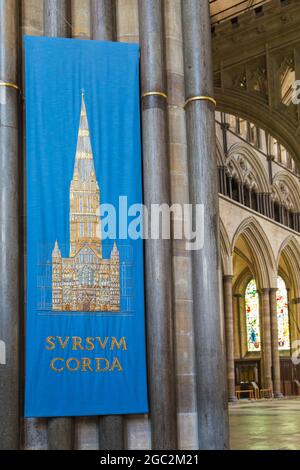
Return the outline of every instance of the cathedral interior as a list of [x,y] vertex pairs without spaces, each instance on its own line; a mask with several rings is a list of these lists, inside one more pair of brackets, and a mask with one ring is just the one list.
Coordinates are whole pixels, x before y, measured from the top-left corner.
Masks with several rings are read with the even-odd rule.
[[[10,150],[11,165],[4,164],[7,155],[2,146],[0,152],[1,184],[4,197],[0,199],[1,250],[14,250],[18,259],[0,256],[0,273],[11,272],[9,280],[0,279],[0,327],[10,336],[15,359],[3,374],[7,374],[9,385],[0,389],[0,448],[32,449],[300,449],[300,359],[300,182],[300,106],[293,101],[294,84],[300,77],[300,2],[295,0],[23,0],[0,0],[0,80],[18,84],[18,89],[6,88],[9,106],[6,116],[0,99],[0,138]],[[149,415],[24,419],[22,411],[24,343],[24,261],[26,249],[24,237],[24,167],[19,165],[19,155],[25,152],[23,112],[27,102],[18,93],[23,87],[22,37],[26,34],[140,43],[141,49],[141,115],[143,160],[155,162],[147,174],[144,170],[145,203],[157,200],[183,203],[199,199],[204,205],[206,243],[200,253],[186,251],[183,240],[173,240],[168,247],[145,242],[147,351],[152,360],[148,362]],[[153,262],[164,275],[162,283],[158,285],[153,274]],[[5,134],[8,120],[15,133]],[[159,90],[160,96],[146,96],[152,90]]]

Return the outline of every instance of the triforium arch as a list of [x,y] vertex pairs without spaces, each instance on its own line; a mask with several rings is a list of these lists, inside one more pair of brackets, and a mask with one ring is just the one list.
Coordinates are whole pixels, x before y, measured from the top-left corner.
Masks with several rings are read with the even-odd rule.
[[263,289],[272,287],[276,287],[276,264],[274,255],[268,239],[258,220],[251,216],[242,221],[236,231],[232,241],[231,248],[233,254],[238,239],[241,235],[248,246],[251,256],[258,288]]
[[278,171],[274,176],[272,182],[272,186],[273,198],[280,204],[285,207],[289,210],[295,213],[300,213],[300,186],[291,175],[291,174],[285,171]]
[[267,173],[263,165],[256,152],[247,144],[240,142],[236,142],[229,149],[226,161],[226,166],[228,167],[232,165],[241,183],[246,184],[249,188],[254,190],[259,193],[269,193],[271,192]]

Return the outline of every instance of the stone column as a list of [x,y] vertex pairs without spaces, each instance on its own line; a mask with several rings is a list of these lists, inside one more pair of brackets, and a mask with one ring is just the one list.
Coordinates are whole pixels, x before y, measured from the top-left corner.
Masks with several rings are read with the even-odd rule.
[[261,195],[261,193],[256,193],[257,203],[257,211],[261,213],[262,213]]
[[90,0],[71,0],[71,14],[72,36],[73,38],[84,39],[90,39]]
[[269,183],[272,184],[273,180],[273,166],[274,156],[270,154],[267,155],[268,169]]
[[18,449],[19,445],[19,307],[19,221],[19,135],[18,122],[19,94],[18,85],[19,81],[18,72],[19,28],[18,21],[19,9],[17,0],[0,0],[0,189],[0,317],[0,449]]
[[228,123],[224,122],[222,122],[220,126],[222,131],[223,144],[223,148],[225,156],[227,156],[228,152],[228,145],[227,132],[229,131],[230,127],[230,126]]
[[234,354],[234,336],[233,313],[233,302],[232,283],[233,275],[224,275],[223,278],[224,300],[225,325],[226,347],[227,369],[228,398],[229,401],[236,401],[235,390],[235,377]]
[[[67,37],[69,29],[68,26],[68,10],[69,2],[66,0],[44,0],[44,35],[51,37]],[[51,418],[48,422],[48,443],[49,449],[62,450],[68,450],[73,448],[73,418],[58,417],[60,418]]]
[[229,191],[227,192],[229,192],[229,196],[232,200],[233,195],[232,190],[232,176],[228,175],[227,177],[228,179],[228,183],[229,189],[228,187]]
[[270,304],[271,326],[271,340],[272,356],[273,378],[273,389],[274,397],[278,398],[282,397],[281,388],[280,362],[280,360],[278,345],[278,328],[277,311],[276,298],[277,288],[270,288]]
[[[114,14],[114,1],[108,0],[91,0],[90,7],[92,39],[112,41],[115,37]],[[100,450],[119,450],[124,449],[124,433],[122,416],[114,415],[112,416],[101,416],[99,419],[99,446]]]
[[242,356],[242,340],[241,319],[241,302],[242,294],[238,293],[233,295],[236,301],[234,304],[234,333],[235,331],[234,340],[234,350],[238,355],[239,358],[243,357]]
[[[214,113],[214,106],[210,101],[196,100],[186,104],[186,118],[189,168],[190,204],[203,204],[204,212],[204,242],[203,249],[192,251],[193,297],[193,312],[195,343],[195,352],[198,416],[198,433],[200,449],[228,449],[228,413],[227,409],[225,352],[223,348],[219,300],[218,256],[219,250],[219,220],[217,190],[216,147]],[[182,0],[183,39],[185,72],[185,91],[186,99],[198,96],[213,96],[211,37],[209,6],[208,0]]]
[[[150,404],[152,439],[152,449],[177,449],[174,357],[173,336],[172,299],[172,248],[170,240],[164,240],[160,239],[146,239],[145,246],[146,317],[147,322],[148,384]],[[141,74],[142,118],[144,198],[144,202],[150,212],[151,204],[169,204],[170,200],[169,167],[168,159],[166,101],[165,95],[144,95],[149,92],[166,93],[163,32],[162,0],[139,0],[139,22],[141,53]]]
[[117,40],[121,42],[128,42],[139,43],[139,37],[138,14],[138,0],[116,0],[116,30]]
[[271,333],[270,310],[270,305],[269,288],[263,288],[260,292],[261,299],[261,303],[262,335],[262,358],[263,362],[262,373],[262,384],[263,388],[271,388],[273,391],[272,374],[272,362],[271,339]]
[[90,6],[91,14],[91,24],[92,38],[94,39],[112,41],[115,35],[115,18],[114,14],[115,10],[114,0],[91,0]]
[[242,204],[244,204],[244,188],[242,183],[240,182],[238,182],[238,202]]
[[68,18],[69,12],[69,4],[68,0],[44,0],[44,35],[51,37],[67,37],[69,32]]

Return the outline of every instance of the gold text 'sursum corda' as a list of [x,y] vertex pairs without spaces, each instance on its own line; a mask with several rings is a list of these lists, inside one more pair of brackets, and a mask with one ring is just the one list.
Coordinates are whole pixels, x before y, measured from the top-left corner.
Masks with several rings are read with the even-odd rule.
[[[88,337],[84,338],[77,336],[48,336],[46,339],[46,350],[59,352],[68,348],[71,351],[85,350],[87,351],[100,350],[121,351],[126,353],[127,349],[126,337],[122,337],[118,338],[114,337]],[[104,357],[77,357],[73,356],[66,358],[55,356],[50,361],[50,369],[56,373],[67,372],[95,372],[99,373],[106,372],[122,372],[123,370],[120,360],[120,357],[115,356],[110,358]]]

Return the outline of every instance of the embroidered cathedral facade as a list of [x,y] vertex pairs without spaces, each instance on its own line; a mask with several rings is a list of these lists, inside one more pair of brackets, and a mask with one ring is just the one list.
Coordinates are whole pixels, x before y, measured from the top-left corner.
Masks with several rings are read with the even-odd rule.
[[119,254],[116,243],[114,243],[109,259],[103,259],[102,254],[101,225],[100,216],[100,193],[95,171],[86,108],[83,94],[82,93],[81,112],[73,177],[70,187],[70,250],[68,258],[63,258],[57,240],[52,251],[52,309],[56,311],[109,311],[116,312],[120,310],[120,277]]

